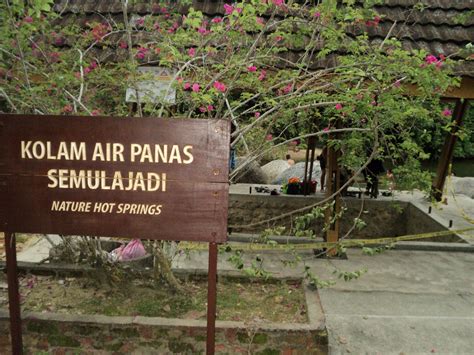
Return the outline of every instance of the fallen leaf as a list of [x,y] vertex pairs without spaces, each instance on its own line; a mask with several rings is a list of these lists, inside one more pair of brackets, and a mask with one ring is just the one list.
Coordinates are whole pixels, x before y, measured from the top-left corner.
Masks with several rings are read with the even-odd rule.
[[165,312],[170,312],[171,310],[170,304],[169,306],[168,304],[164,306],[163,309]]

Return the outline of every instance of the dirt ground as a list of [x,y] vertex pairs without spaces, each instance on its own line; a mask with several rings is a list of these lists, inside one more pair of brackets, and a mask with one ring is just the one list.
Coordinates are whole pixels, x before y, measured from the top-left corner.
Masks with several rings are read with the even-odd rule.
[[[20,279],[20,291],[22,302],[22,311],[66,313],[77,314],[102,314],[112,316],[133,316],[138,315],[154,317],[169,317],[187,319],[206,319],[207,281],[188,281],[185,285],[185,291],[181,293],[173,293],[164,285],[154,286],[148,282],[136,279],[113,287],[92,278],[58,278],[50,276],[38,276],[28,275]],[[304,291],[300,283],[242,282],[224,279],[218,283],[217,319],[249,322],[260,321],[290,323],[307,323],[307,314]],[[8,300],[6,282],[0,278],[0,308],[6,308]]]

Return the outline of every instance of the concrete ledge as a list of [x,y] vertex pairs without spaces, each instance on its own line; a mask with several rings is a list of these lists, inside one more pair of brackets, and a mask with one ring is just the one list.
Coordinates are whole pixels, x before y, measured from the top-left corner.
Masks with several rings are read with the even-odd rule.
[[469,244],[465,243],[455,243],[433,242],[398,242],[395,246],[396,251],[397,250],[425,251],[428,251],[457,252],[472,253],[474,252],[474,245]]

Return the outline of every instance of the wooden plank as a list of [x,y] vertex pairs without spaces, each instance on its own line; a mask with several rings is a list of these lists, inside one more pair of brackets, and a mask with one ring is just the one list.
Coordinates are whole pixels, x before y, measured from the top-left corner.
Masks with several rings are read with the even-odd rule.
[[[0,138],[2,142],[0,149],[0,206],[0,230],[27,233],[53,233],[71,235],[111,236],[150,239],[225,242],[227,234],[229,130],[228,122],[220,120],[166,120],[158,119],[28,116],[0,115]],[[172,147],[176,146],[173,160],[168,153],[168,162],[154,161],[154,156],[135,154],[146,145],[156,145]],[[123,148],[122,154],[108,160],[92,159],[94,147],[98,144],[120,144]],[[84,142],[86,154],[75,154],[82,159],[65,159],[59,152],[60,143]],[[36,159],[42,152],[42,145],[21,147],[21,142],[41,142],[55,159]],[[192,146],[186,153],[192,153],[192,161],[184,163],[185,159],[191,160],[184,152],[184,146]],[[158,186],[157,176],[166,176]],[[59,178],[58,169],[64,169],[64,174]],[[176,151],[181,151],[181,164],[177,156]],[[121,178],[117,178],[116,172],[121,172]],[[138,173],[143,173],[143,180],[139,177]],[[44,142],[50,142],[49,149]],[[96,170],[102,175],[95,175]]]
[[[158,171],[162,173],[170,173],[170,178],[176,180],[188,180],[192,178],[208,182],[228,182],[227,172],[229,144],[229,122],[222,120],[210,120],[139,118],[90,117],[80,116],[0,115],[0,160],[4,165],[0,169],[0,174],[8,174],[45,175],[49,169],[78,169],[101,170],[106,167],[112,170],[131,171]],[[28,147],[27,152],[41,152],[41,146],[35,146],[36,141],[49,142],[51,157],[57,156],[60,142],[67,142],[85,143],[86,149],[87,161],[59,159],[21,159],[21,141],[32,142]],[[105,156],[108,143],[118,143],[124,145],[123,161],[110,159],[109,161],[92,160],[96,143],[101,143]],[[188,159],[182,148],[188,145],[192,146],[191,152],[193,157],[192,163],[178,163]],[[151,150],[152,163],[146,156],[146,144]],[[166,148],[168,163],[159,159]],[[173,145],[180,146],[173,151]],[[157,144],[161,149],[155,149]],[[155,156],[159,161],[155,162]]]

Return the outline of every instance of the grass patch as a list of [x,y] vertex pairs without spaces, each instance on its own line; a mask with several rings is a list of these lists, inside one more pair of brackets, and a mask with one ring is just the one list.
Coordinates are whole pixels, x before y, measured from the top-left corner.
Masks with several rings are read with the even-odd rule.
[[[76,278],[56,279],[52,277],[35,277],[24,278],[20,283],[23,300],[23,311],[66,313],[73,314],[101,314],[111,316],[135,316],[162,317],[206,320],[207,281],[189,281],[184,285],[185,293],[174,293],[164,285],[155,286],[141,280],[135,280],[119,287],[91,285],[90,279]],[[303,287],[298,283],[245,282],[241,280],[224,279],[218,283],[217,310],[217,319],[222,320],[247,321],[262,321],[286,323],[307,323],[306,305]]]

